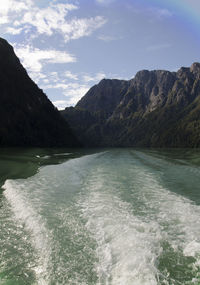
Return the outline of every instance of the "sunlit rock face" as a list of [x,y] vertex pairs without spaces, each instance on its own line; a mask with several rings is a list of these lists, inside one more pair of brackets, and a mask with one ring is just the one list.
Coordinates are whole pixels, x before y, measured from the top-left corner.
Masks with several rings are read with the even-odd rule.
[[85,145],[92,146],[139,146],[162,147],[200,147],[200,63],[193,63],[190,68],[181,67],[177,72],[172,72],[160,70],[149,71],[145,70],[138,72],[134,78],[129,81],[111,80],[105,79],[90,89],[86,95],[82,98],[74,108],[66,108],[61,114],[68,120],[70,125],[80,139]]

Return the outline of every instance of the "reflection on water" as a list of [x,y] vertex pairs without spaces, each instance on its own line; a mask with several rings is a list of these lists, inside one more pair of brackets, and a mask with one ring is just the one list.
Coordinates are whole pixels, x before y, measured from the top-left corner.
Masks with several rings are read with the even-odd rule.
[[89,149],[85,149],[57,148],[59,149],[53,148],[46,148],[48,149],[40,148],[0,148],[0,187],[2,186],[6,179],[26,178],[33,175],[37,173],[39,167],[47,165],[59,164],[69,159],[80,157],[83,155],[91,153],[98,152],[98,150]]

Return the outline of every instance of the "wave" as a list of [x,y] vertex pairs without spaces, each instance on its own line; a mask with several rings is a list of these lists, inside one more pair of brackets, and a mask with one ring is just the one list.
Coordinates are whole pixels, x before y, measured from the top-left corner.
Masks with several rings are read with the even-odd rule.
[[[123,155],[114,166],[111,157],[107,167],[104,163],[103,166],[96,166],[84,186],[84,192],[88,194],[81,195],[80,202],[80,207],[82,207],[82,215],[86,222],[86,227],[96,241],[97,245],[96,253],[99,261],[95,264],[99,279],[99,284],[111,284],[115,285],[126,284],[146,285],[153,284],[199,284],[200,278],[200,207],[194,203],[189,199],[168,190],[162,183],[163,173],[149,167],[149,163],[138,163],[137,157],[133,156],[128,162],[127,158],[123,164]],[[124,173],[125,173],[126,180],[122,180]],[[183,171],[181,168],[175,171]]]
[[[184,163],[169,164],[162,158],[157,159],[137,151],[125,150],[117,150],[80,157],[70,160],[60,165],[54,165],[40,168],[39,174],[25,180],[6,180],[3,194],[9,203],[14,216],[14,221],[27,232],[27,236],[30,240],[35,253],[36,265],[34,269],[36,277],[36,284],[103,285],[192,285],[200,284],[200,207],[189,199],[179,194],[177,190],[186,178],[180,175],[186,167]],[[169,181],[165,182],[166,174]],[[188,181],[186,189],[190,185]]]
[[31,240],[32,245],[36,252],[37,256],[37,266],[31,269],[35,271],[37,282],[40,285],[47,284],[48,276],[48,263],[50,259],[51,249],[51,244],[49,236],[50,234],[45,227],[45,223],[42,218],[32,206],[24,194],[22,184],[18,181],[7,180],[3,186],[4,190],[5,188],[4,194],[6,198],[9,202],[11,206],[11,209],[14,213],[15,218],[15,222],[26,230]]

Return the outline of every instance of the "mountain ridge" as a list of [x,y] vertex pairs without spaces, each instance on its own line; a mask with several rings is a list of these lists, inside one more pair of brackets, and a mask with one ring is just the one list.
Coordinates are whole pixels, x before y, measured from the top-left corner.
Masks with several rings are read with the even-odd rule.
[[196,62],[189,67],[182,67],[176,72],[172,72],[164,70],[152,70],[154,71],[143,70],[138,72],[133,79],[129,80],[104,79],[98,84],[92,87],[78,103],[75,107],[67,108],[60,113],[68,120],[71,127],[82,143],[87,146],[120,146],[169,147],[200,147],[200,63]]
[[0,37],[0,146],[11,146],[46,147],[65,147],[79,146],[80,144],[67,123],[60,115],[58,111],[43,92],[33,81],[29,76],[16,55],[12,46],[4,39]]

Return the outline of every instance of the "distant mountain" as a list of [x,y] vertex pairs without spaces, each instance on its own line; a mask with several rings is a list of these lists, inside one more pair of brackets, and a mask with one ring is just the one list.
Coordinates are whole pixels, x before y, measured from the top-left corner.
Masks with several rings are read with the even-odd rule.
[[88,92],[78,103],[75,107],[67,108],[61,112],[82,143],[87,146],[133,146],[156,147],[200,147],[200,63],[195,63],[189,68],[182,68],[176,72],[172,72],[160,70],[151,71],[145,70],[138,72],[134,78],[129,81],[104,79],[97,85],[91,88]]
[[6,40],[0,38],[0,146],[36,146],[40,147],[63,146],[70,147],[79,145],[78,141],[67,124],[58,111],[48,99],[41,89],[32,81],[16,56],[12,47]]

